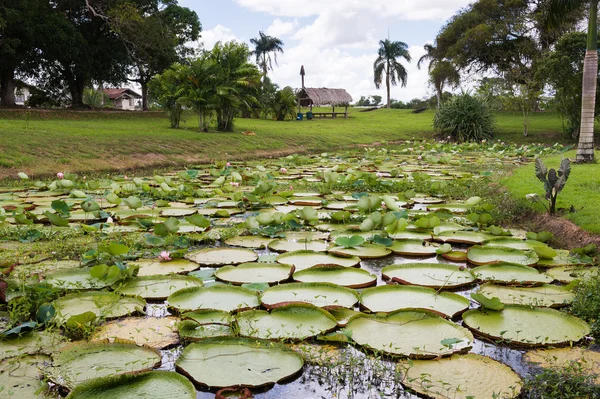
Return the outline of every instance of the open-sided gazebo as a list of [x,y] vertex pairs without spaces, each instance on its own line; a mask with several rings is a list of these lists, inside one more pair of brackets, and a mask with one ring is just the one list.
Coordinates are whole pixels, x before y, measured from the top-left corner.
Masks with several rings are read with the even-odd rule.
[[[335,118],[339,115],[343,115],[346,119],[348,115],[348,106],[353,100],[350,94],[343,89],[315,88],[304,88],[304,87],[297,92],[299,112],[301,107],[308,107],[313,116],[322,118],[329,116]],[[332,112],[313,112],[313,106],[325,106],[327,105],[332,106]],[[335,106],[345,106],[345,112],[335,112]]]

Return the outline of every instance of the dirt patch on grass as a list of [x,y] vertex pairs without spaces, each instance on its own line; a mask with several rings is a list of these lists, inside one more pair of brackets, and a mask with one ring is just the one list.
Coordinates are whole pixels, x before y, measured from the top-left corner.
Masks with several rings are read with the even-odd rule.
[[533,231],[548,231],[554,234],[554,244],[558,247],[570,250],[574,248],[580,248],[592,243],[597,245],[600,249],[600,235],[587,232],[568,220],[559,216],[553,216],[546,214],[531,214],[521,220],[522,225],[528,230]]

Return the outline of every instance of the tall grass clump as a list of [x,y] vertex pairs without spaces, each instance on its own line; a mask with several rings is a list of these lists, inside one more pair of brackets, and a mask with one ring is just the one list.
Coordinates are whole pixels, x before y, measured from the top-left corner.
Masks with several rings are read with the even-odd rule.
[[495,116],[490,108],[486,103],[468,93],[464,93],[454,97],[441,108],[435,116],[433,125],[435,130],[444,136],[449,136],[453,140],[459,142],[486,140],[492,138],[495,124]]

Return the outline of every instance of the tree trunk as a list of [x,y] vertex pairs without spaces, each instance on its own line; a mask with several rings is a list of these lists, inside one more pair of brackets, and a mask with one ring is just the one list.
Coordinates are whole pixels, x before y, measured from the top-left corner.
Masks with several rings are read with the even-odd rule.
[[15,98],[15,90],[14,73],[14,69],[10,68],[5,71],[4,69],[0,75],[0,93],[1,101],[0,105],[7,107],[16,107]]
[[436,89],[437,105],[437,106],[438,111],[441,107],[442,89],[443,88],[439,87]]
[[81,77],[73,76],[67,73],[67,78],[69,89],[71,96],[71,108],[84,108],[85,106],[83,102],[83,93],[85,86],[85,81]]
[[142,96],[142,110],[147,112],[148,108],[148,81],[144,78],[142,78],[140,82],[141,86]]
[[578,148],[577,153],[577,162],[592,162],[594,159],[594,126],[596,87],[597,83],[598,63],[597,40],[597,12],[598,4],[595,0],[590,3],[590,10],[588,32],[588,39],[586,55],[584,61],[584,65],[582,89],[581,123]]
[[391,107],[390,80],[390,66],[388,61],[386,78],[387,96],[387,109],[390,109]]

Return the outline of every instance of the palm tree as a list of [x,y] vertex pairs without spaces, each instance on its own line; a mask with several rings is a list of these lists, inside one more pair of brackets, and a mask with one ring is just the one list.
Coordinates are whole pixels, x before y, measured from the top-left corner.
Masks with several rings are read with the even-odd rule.
[[374,84],[378,90],[382,84],[384,72],[386,77],[387,99],[387,108],[391,108],[391,100],[390,91],[391,85],[397,85],[397,81],[400,80],[403,88],[407,82],[407,72],[405,68],[396,58],[403,58],[410,63],[411,57],[408,51],[408,45],[400,41],[392,41],[386,39],[379,42],[380,46],[378,53],[378,57],[374,64]]
[[594,128],[596,91],[598,68],[598,50],[597,29],[598,7],[598,0],[550,0],[548,11],[548,21],[550,25],[555,25],[560,24],[561,20],[570,12],[585,6],[589,6],[589,14],[587,40],[587,47],[584,62],[582,89],[581,122],[580,127],[579,141],[577,153],[577,162],[592,162],[594,159]]
[[444,87],[447,84],[455,88],[460,82],[460,76],[453,64],[449,61],[445,60],[436,47],[430,44],[425,44],[424,48],[426,52],[419,60],[416,67],[420,70],[422,62],[429,61],[428,71],[430,76],[430,82],[434,87],[436,91],[437,103],[437,108],[440,109],[442,96]]
[[284,43],[278,38],[267,35],[260,31],[258,38],[251,38],[250,42],[255,46],[255,50],[250,53],[255,56],[257,65],[262,69],[263,75],[266,78],[268,70],[272,70],[272,64],[271,53],[273,53],[273,60],[277,66],[277,53],[284,53],[283,47]]

